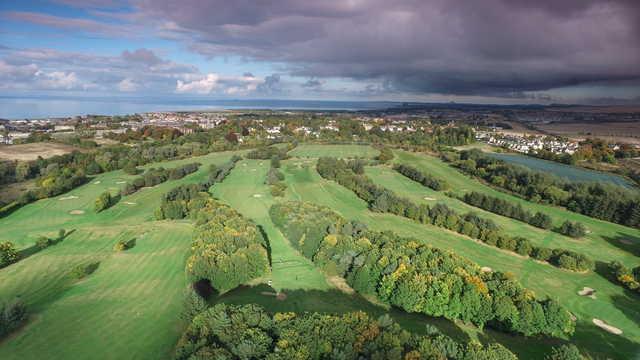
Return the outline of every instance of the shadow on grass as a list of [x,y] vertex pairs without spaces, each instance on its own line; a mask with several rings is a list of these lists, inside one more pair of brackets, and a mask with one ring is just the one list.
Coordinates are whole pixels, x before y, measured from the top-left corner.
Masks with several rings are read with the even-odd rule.
[[[377,305],[357,294],[350,295],[334,289],[326,291],[314,290],[283,290],[287,299],[279,300],[275,295],[277,291],[264,284],[253,287],[242,286],[219,296],[214,291],[208,299],[210,304],[223,303],[242,305],[247,304],[258,304],[270,312],[310,312],[340,314],[348,312],[363,311],[375,318],[387,313],[405,329],[416,334],[426,334],[430,325],[436,327],[444,334],[459,342],[468,342],[474,336],[484,344],[499,342],[522,359],[542,359],[551,352],[553,347],[572,342],[584,352],[596,358],[631,359],[640,345],[621,336],[608,333],[590,323],[590,319],[577,322],[575,334],[569,340],[544,337],[527,337],[520,335],[505,333],[485,327],[484,331],[469,325],[459,324],[443,318],[437,318],[415,313],[408,313],[396,308]],[[632,299],[618,299],[619,306],[629,306]],[[637,321],[638,314],[634,312],[628,315],[632,320]]]
[[603,236],[603,239],[613,246],[627,252],[632,255],[636,256],[640,256],[640,238],[636,236],[626,234],[618,233],[618,235],[613,237]]
[[265,242],[267,253],[269,265],[270,268],[272,265],[272,252],[270,244],[270,240],[266,232],[263,227],[263,226],[258,224],[257,226],[258,230],[261,234],[262,235]]
[[65,234],[54,239],[48,238],[48,243],[47,241],[46,246],[36,243],[29,247],[23,249],[19,251],[19,260],[23,260],[35,254],[52,246],[56,245],[61,242],[70,235],[77,230],[73,229],[71,230],[65,233]]
[[275,295],[277,291],[266,285],[262,284],[253,287],[242,286],[219,296],[209,298],[209,304],[221,303],[238,304],[256,304],[260,305],[270,312],[312,312],[332,314],[339,314],[358,311],[363,311],[376,318],[384,314],[388,314],[405,329],[418,334],[426,334],[428,330],[427,325],[433,325],[445,334],[460,342],[469,341],[469,336],[453,322],[442,318],[435,318],[420,314],[412,314],[393,308],[387,308],[374,304],[357,294],[347,294],[334,289],[326,291],[314,290],[282,290],[286,295],[286,299],[280,301]]

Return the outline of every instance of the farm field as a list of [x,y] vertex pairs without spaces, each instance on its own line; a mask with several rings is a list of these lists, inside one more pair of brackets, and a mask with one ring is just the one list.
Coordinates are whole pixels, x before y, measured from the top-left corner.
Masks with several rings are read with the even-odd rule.
[[[196,183],[206,179],[208,165],[228,162],[234,151],[144,166],[169,168],[196,161],[203,163],[197,172],[124,197],[114,206],[98,214],[92,209],[95,198],[106,189],[114,194],[133,176],[116,171],[98,175],[88,183],[63,195],[29,204],[0,220],[0,241],[12,241],[27,254],[39,235],[55,236],[60,227],[73,232],[61,242],[0,270],[0,298],[20,297],[27,303],[31,316],[24,327],[0,342],[0,359],[53,358],[141,358],[156,359],[169,358],[185,325],[180,319],[184,291],[189,284],[184,268],[190,249],[193,226],[190,221],[155,221],[153,212],[160,204],[162,195],[179,184]],[[355,293],[340,279],[328,278],[310,261],[297,252],[269,218],[269,208],[278,201],[299,200],[328,206],[346,218],[359,220],[378,231],[389,230],[457,253],[483,266],[511,273],[538,296],[548,296],[557,300],[577,317],[576,334],[569,340],[594,358],[629,359],[636,355],[640,342],[640,309],[637,296],[612,283],[598,273],[573,273],[485,245],[459,234],[392,215],[372,212],[353,192],[320,176],[315,169],[316,158],[323,156],[376,156],[378,150],[362,145],[299,145],[281,165],[287,187],[284,198],[273,197],[264,181],[271,162],[267,160],[241,160],[223,181],[210,187],[211,194],[257,224],[269,240],[272,267],[270,274],[219,296],[211,301],[239,304],[258,303],[270,311],[308,311],[339,313],[361,310],[376,316],[388,313],[405,328],[416,333],[424,333],[426,324],[433,324],[444,333],[460,341],[499,342],[524,359],[540,359],[563,340],[514,336],[489,329],[481,330],[466,324],[409,313],[378,304]],[[474,211],[493,220],[510,233],[525,233],[534,243],[573,249],[603,261],[617,259],[629,266],[637,266],[640,249],[640,231],[593,219],[558,208],[531,203],[493,189],[460,173],[434,157],[395,150],[395,162],[407,163],[447,180],[456,195],[473,190],[521,203],[528,209],[548,213],[558,225],[567,218],[583,222],[592,232],[582,240],[576,240],[472,207],[441,192],[435,192],[398,174],[386,165],[366,167],[366,173],[373,181],[417,202],[431,204],[443,202],[460,212]],[[98,270],[81,280],[74,280],[68,275],[74,265],[99,262]],[[608,333],[592,324],[592,318],[599,318],[623,331],[622,336]],[[116,241],[137,238],[136,246],[124,252],[113,252]],[[577,294],[584,286],[597,290],[594,298]],[[274,291],[286,293],[284,300],[271,295]]]
[[46,158],[58,155],[62,155],[79,149],[73,146],[64,144],[56,143],[43,142],[41,143],[32,143],[6,146],[0,144],[0,159],[26,161],[35,160],[39,157]]

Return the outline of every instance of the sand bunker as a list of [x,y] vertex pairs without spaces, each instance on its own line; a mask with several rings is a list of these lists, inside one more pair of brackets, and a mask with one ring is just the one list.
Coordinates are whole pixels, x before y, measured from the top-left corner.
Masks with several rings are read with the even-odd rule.
[[84,211],[82,210],[71,210],[69,213],[69,214],[74,215],[80,215],[84,214]]
[[101,181],[95,181],[94,184],[96,184],[96,185],[101,183]]
[[613,334],[620,335],[624,332],[623,331],[617,328],[607,324],[603,321],[599,319],[593,318],[593,323],[597,326],[608,332]]
[[430,197],[429,197],[425,197],[422,199],[429,201],[433,201],[437,199]]
[[125,181],[117,181],[116,184],[124,184],[127,182]]
[[492,268],[490,267],[484,266],[480,268],[481,272],[491,272],[492,270]]
[[264,196],[261,194],[255,194],[251,195],[255,198],[259,198]]
[[125,201],[124,204],[129,205],[137,205],[137,203],[133,202],[131,202]]
[[590,296],[594,294],[595,294],[596,291],[593,289],[589,287],[583,287],[583,289],[579,291],[578,290],[578,295],[583,296]]
[[68,196],[64,197],[58,199],[62,201],[67,200],[76,199],[79,197],[72,195],[70,196]]

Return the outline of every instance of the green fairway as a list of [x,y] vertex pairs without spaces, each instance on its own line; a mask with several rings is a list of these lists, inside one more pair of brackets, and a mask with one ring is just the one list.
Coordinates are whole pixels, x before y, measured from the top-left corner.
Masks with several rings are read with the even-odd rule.
[[[509,194],[503,193],[461,173],[439,159],[431,156],[400,151],[395,151],[396,157],[393,161],[410,164],[420,170],[446,180],[455,194],[460,195],[470,191],[476,191],[506,200],[515,204],[520,204],[526,209],[532,212],[541,212],[551,216],[554,226],[558,226],[566,220],[577,221],[583,223],[591,233],[579,240],[574,240],[555,234],[549,234],[549,246],[565,247],[569,249],[573,248],[588,255],[592,255],[595,260],[606,261],[614,259],[618,260],[630,267],[640,265],[640,230],[592,218],[557,207],[533,203]],[[528,225],[526,234],[535,236],[536,229]],[[500,220],[501,224],[514,223],[511,218],[506,222]],[[489,214],[479,209],[475,208],[478,213]],[[503,218],[497,215],[494,219]]]
[[379,154],[379,151],[368,145],[328,145],[306,144],[299,144],[296,148],[289,152],[289,155],[295,157],[303,157],[316,158],[325,156],[329,157],[346,158],[362,157],[367,158],[373,158]]
[[[192,228],[189,222],[158,222],[153,220],[153,212],[160,203],[161,195],[178,184],[199,181],[206,177],[208,164],[226,162],[232,153],[218,153],[196,158],[204,164],[197,172],[177,181],[170,181],[123,198],[111,208],[97,214],[93,210],[94,199],[103,191],[109,190],[115,193],[122,186],[121,182],[133,178],[118,171],[98,175],[88,183],[64,195],[30,204],[0,220],[0,241],[11,240],[21,248],[29,248],[41,234],[54,237],[60,227],[73,232],[59,243],[29,256],[17,263],[0,270],[0,299],[19,297],[28,305],[30,317],[24,327],[0,343],[0,359],[66,359],[99,358],[117,359],[130,358],[158,359],[170,357],[183,326],[179,318],[183,302],[183,294],[188,282],[184,271],[185,261],[190,249]],[[99,262],[98,270],[81,280],[74,280],[69,274],[75,265]],[[128,240],[136,237],[136,246],[124,252],[114,252],[113,247],[118,240]],[[194,160],[186,159],[147,166],[173,167]]]
[[[0,220],[0,241],[13,241],[29,257],[0,270],[0,300],[19,296],[26,304],[31,315],[25,326],[0,342],[0,359],[26,359],[127,358],[158,359],[170,358],[184,325],[179,317],[188,280],[184,268],[191,244],[193,227],[190,221],[155,221],[154,212],[166,192],[178,185],[205,181],[209,164],[221,164],[229,160],[234,151],[144,166],[169,168],[196,161],[203,163],[198,171],[179,180],[171,180],[124,197],[112,207],[96,215],[93,203],[100,193],[107,190],[114,194],[135,176],[116,171],[95,176],[90,182],[63,195],[29,204]],[[408,313],[382,306],[351,292],[339,279],[328,278],[306,258],[297,252],[271,221],[268,211],[275,202],[290,200],[300,200],[328,206],[347,219],[361,220],[374,230],[390,230],[457,253],[483,266],[510,272],[525,286],[540,296],[548,296],[557,300],[577,317],[576,333],[570,340],[594,358],[631,359],[640,350],[640,311],[638,297],[602,276],[602,262],[596,272],[581,274],[567,271],[480,243],[459,234],[397,216],[372,212],[352,191],[319,176],[315,169],[316,158],[323,156],[356,157],[377,155],[377,150],[363,145],[302,145],[290,152],[293,157],[281,162],[287,188],[284,198],[273,197],[264,181],[270,166],[270,160],[241,160],[223,181],[212,186],[210,193],[259,225],[269,241],[272,269],[269,275],[221,295],[216,301],[240,304],[257,303],[272,311],[309,311],[342,313],[361,310],[377,316],[388,312],[406,329],[419,333],[424,332],[426,324],[432,324],[457,340],[477,339],[483,342],[499,341],[524,359],[541,358],[562,341],[509,335],[489,329],[482,331],[470,325]],[[366,167],[366,174],[375,182],[419,203],[434,204],[441,201],[460,212],[474,211],[493,220],[510,234],[522,234],[536,244],[576,250],[601,262],[617,259],[629,266],[637,266],[640,247],[640,231],[590,218],[554,207],[535,204],[495,190],[460,173],[434,157],[395,150],[395,162],[406,163],[446,180],[457,195],[474,190],[522,204],[528,209],[549,214],[557,226],[566,219],[583,222],[592,232],[583,239],[576,240],[472,207],[441,192],[435,192],[395,172],[388,166]],[[31,247],[40,235],[55,237],[60,228],[73,232],[58,244],[37,252]],[[81,280],[70,278],[69,273],[75,265],[99,262],[98,270]],[[601,319],[623,331],[622,335],[610,334],[592,324],[594,318]],[[136,246],[124,252],[114,252],[115,242],[137,238]],[[577,295],[584,286],[597,290],[594,298]],[[272,289],[285,292],[287,299],[277,299]]]
[[[289,161],[292,165],[284,167],[289,187],[288,196],[293,199],[308,201],[328,206],[347,218],[360,220],[366,223],[374,230],[390,230],[402,235],[415,237],[441,248],[449,249],[476,262],[482,266],[488,266],[494,269],[512,272],[527,287],[533,290],[540,296],[549,296],[557,300],[575,314],[578,320],[576,333],[572,339],[577,345],[594,356],[601,357],[614,355],[622,359],[627,358],[636,352],[640,338],[640,331],[637,325],[640,318],[640,313],[637,306],[633,305],[637,298],[596,273],[580,274],[563,270],[509,253],[502,251],[440,228],[416,223],[410,220],[392,215],[369,212],[365,203],[348,190],[335,183],[321,178],[312,166],[302,164],[297,166],[294,159]],[[531,346],[533,340],[523,341],[522,338],[486,331],[478,337],[498,340],[522,356],[534,356],[540,358],[551,347],[548,340],[534,342],[539,346]],[[623,336],[612,335],[600,329],[591,323],[593,318],[602,319],[624,331]],[[596,299],[577,295],[577,292],[586,286],[597,289]]]
[[212,189],[214,196],[226,202],[242,214],[251,219],[261,226],[268,238],[271,249],[272,272],[270,278],[273,288],[279,291],[285,289],[316,289],[323,290],[329,287],[322,273],[307,259],[298,253],[289,243],[271,221],[268,211],[274,201],[269,190],[269,186],[264,184],[265,179],[269,166],[269,161],[259,160],[246,160],[237,163],[231,173],[222,183],[214,185]]

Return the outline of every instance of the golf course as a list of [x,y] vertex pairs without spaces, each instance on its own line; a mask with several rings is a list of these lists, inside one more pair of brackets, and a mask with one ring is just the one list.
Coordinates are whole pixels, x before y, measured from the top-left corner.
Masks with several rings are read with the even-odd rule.
[[[243,156],[224,179],[210,186],[207,193],[254,223],[268,242],[270,266],[266,274],[227,292],[214,294],[208,304],[258,304],[271,312],[297,312],[342,313],[362,310],[376,318],[387,313],[407,331],[421,334],[429,324],[457,341],[498,342],[522,359],[542,359],[556,346],[570,342],[592,359],[632,359],[640,355],[640,296],[612,281],[606,265],[614,259],[631,268],[640,264],[640,230],[592,218],[558,207],[531,202],[499,190],[466,175],[432,155],[393,149],[394,158],[386,163],[377,163],[378,149],[365,145],[302,144],[291,150],[278,166],[286,186],[283,196],[275,196],[266,182],[271,161],[247,158],[247,150],[219,152],[178,160],[147,164],[139,169],[168,168],[195,162],[201,164],[196,172],[124,195],[105,211],[95,212],[94,200],[105,191],[116,197],[127,182],[137,177],[118,170],[92,176],[87,183],[63,194],[29,203],[0,219],[0,242],[12,241],[22,255],[20,260],[0,270],[0,299],[19,298],[28,307],[28,320],[18,329],[0,341],[0,359],[172,359],[177,343],[188,323],[181,315],[185,293],[192,283],[184,267],[191,250],[195,223],[194,219],[156,220],[154,213],[168,191],[179,186],[205,182],[211,165],[222,166],[234,155]],[[575,319],[575,333],[566,339],[511,334],[454,320],[407,312],[356,292],[342,278],[328,274],[291,244],[300,239],[288,239],[271,219],[270,210],[275,203],[299,201],[328,207],[347,220],[359,221],[373,231],[388,231],[458,254],[488,270],[507,273],[540,298],[549,297],[565,307]],[[432,206],[441,202],[460,214],[470,212],[492,221],[509,234],[520,234],[534,245],[572,250],[595,260],[595,270],[583,272],[568,271],[534,259],[494,247],[459,233],[388,213],[375,212],[351,190],[319,175],[315,165],[320,157],[361,158],[368,161],[363,173],[375,183],[417,204]],[[584,223],[589,233],[577,239],[468,205],[457,198],[472,190],[521,205],[524,209],[549,215],[555,228],[567,220]],[[407,164],[449,183],[447,191],[435,191],[394,171],[393,164]],[[66,234],[55,243],[41,250],[33,246],[41,236],[55,237],[62,228]],[[74,267],[92,265],[93,272],[81,278],[73,277]],[[135,239],[135,245],[125,251],[113,251],[116,243]],[[599,320],[619,331],[609,331],[596,324]]]

